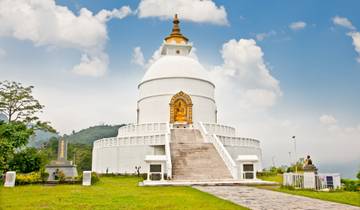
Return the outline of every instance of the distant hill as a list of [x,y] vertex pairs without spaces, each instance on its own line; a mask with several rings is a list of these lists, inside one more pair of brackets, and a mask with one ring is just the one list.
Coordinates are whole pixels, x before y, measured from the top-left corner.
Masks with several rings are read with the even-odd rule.
[[35,131],[35,135],[29,139],[28,146],[31,147],[35,147],[37,148],[41,146],[46,142],[49,141],[50,138],[54,137],[58,138],[59,136],[58,134],[44,131],[40,130],[36,130],[38,131]]
[[113,137],[117,136],[118,130],[121,127],[125,125],[126,124],[122,124],[120,125],[100,125],[91,127],[81,130],[77,132],[73,132],[71,135],[67,135],[66,134],[65,139],[67,139],[69,143],[76,143],[92,145],[92,143],[96,140],[103,138]]

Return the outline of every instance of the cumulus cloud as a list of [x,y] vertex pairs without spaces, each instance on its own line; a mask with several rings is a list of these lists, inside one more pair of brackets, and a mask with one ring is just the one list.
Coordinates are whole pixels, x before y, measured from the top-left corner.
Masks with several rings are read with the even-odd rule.
[[347,28],[351,30],[355,30],[356,28],[352,25],[351,21],[344,17],[336,16],[332,18],[333,23],[336,25],[337,25]]
[[138,46],[139,47],[135,47],[133,50],[131,62],[135,64],[140,66],[144,66],[145,64],[145,59],[141,49],[142,48]]
[[107,40],[107,31],[106,22],[113,18],[123,18],[131,13],[131,9],[126,6],[119,9],[113,9],[112,11],[102,10],[99,13],[95,14],[85,8],[80,9],[78,16],[66,7],[57,5],[54,0],[31,1],[15,0],[2,0],[0,3],[0,37],[12,37],[19,40],[29,40],[33,42],[35,46],[45,46],[59,48],[70,48],[78,50],[82,53],[81,63],[74,67],[73,71],[82,75],[99,76],[103,75],[106,71],[108,63],[107,55],[105,55],[104,46]]
[[328,125],[332,125],[337,123],[337,121],[334,116],[325,114],[321,116],[320,117],[319,119],[322,124]]
[[138,7],[138,16],[141,18],[154,17],[158,17],[161,19],[172,19],[175,14],[179,14],[180,18],[186,20],[195,22],[206,23],[210,23],[220,25],[228,25],[227,14],[224,6],[218,6],[211,0],[205,0],[207,1],[199,0],[142,0],[141,1]]
[[[265,63],[262,50],[253,39],[241,39],[238,41],[233,39],[225,43],[224,42],[221,52],[224,63],[220,66],[216,66],[211,73],[212,78],[217,86],[218,92],[225,93],[231,93],[227,99],[223,99],[220,101],[225,101],[229,104],[236,104],[240,107],[247,108],[265,108],[273,106],[276,102],[277,98],[282,95],[278,80],[271,75],[268,67]],[[222,94],[220,98],[225,97]]]
[[289,25],[289,28],[295,31],[304,29],[305,28],[307,24],[305,22],[301,21],[296,21],[298,22],[294,22]]
[[72,71],[77,74],[79,75],[83,75],[97,77],[104,75],[106,71],[109,62],[108,59],[108,55],[104,53],[100,53],[99,55],[93,56],[86,54],[82,55],[80,64],[74,66]]

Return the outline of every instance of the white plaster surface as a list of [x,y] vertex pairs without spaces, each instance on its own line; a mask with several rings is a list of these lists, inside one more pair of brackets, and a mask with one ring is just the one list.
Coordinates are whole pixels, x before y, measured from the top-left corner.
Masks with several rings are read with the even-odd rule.
[[135,166],[141,166],[141,173],[148,171],[148,165],[144,162],[146,155],[165,155],[164,147],[145,145],[130,145],[128,146],[118,146],[98,148],[93,148],[92,171],[99,173],[135,173]]

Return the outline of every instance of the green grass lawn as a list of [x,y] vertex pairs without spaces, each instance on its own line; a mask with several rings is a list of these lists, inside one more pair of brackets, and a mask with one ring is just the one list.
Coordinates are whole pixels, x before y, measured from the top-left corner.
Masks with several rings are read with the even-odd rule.
[[[303,196],[313,198],[340,203],[348,204],[358,206],[360,206],[360,192],[337,191],[331,192],[323,192],[308,190],[297,190],[299,189],[294,190],[285,188],[282,188],[278,186],[262,186],[259,188],[266,189],[267,189],[290,194]],[[270,176],[258,177],[263,180],[264,180],[277,182],[282,185],[282,175],[278,175],[276,176]]]
[[190,187],[138,187],[138,183],[140,179],[133,177],[101,177],[101,181],[93,186],[87,187],[79,185],[67,185],[47,186],[37,185],[17,186],[13,188],[8,188],[0,187],[0,201],[1,205],[0,209],[61,209],[65,210],[72,209],[82,210],[87,209],[246,209],[230,202],[218,198],[209,194],[204,193]]
[[281,185],[283,182],[283,178],[282,174],[279,174],[275,176],[260,176],[256,177],[258,178],[265,181],[270,181],[279,183]]

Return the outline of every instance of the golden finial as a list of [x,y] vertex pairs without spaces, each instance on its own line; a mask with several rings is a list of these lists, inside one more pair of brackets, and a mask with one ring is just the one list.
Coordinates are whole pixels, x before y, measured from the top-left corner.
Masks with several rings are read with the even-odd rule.
[[186,43],[188,42],[188,38],[187,38],[181,34],[179,25],[180,21],[179,22],[178,16],[179,15],[175,14],[173,22],[173,28],[171,33],[167,38],[166,36],[165,40],[167,43],[171,43],[175,41],[177,43]]

